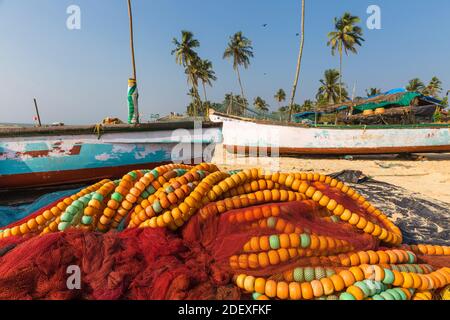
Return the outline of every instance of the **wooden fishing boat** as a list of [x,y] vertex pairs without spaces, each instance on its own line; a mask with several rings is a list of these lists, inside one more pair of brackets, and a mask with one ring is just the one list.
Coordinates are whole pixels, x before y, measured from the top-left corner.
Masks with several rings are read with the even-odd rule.
[[201,127],[193,122],[156,122],[137,126],[121,125],[104,126],[100,127],[94,126],[73,126],[26,128],[0,128],[0,190],[8,190],[20,188],[29,188],[94,181],[104,178],[117,178],[132,170],[142,168],[150,168],[171,162],[198,163],[204,160],[210,160],[216,143],[221,143],[221,125],[216,123],[202,123]]
[[229,115],[210,110],[209,117],[212,122],[223,123],[222,131],[224,147],[231,153],[251,153],[256,156],[262,152],[274,153],[281,155],[355,155],[378,154],[421,153],[439,153],[450,152],[450,124],[387,125],[379,126],[362,126],[346,125],[342,126],[326,125],[309,126],[300,124],[256,120]]

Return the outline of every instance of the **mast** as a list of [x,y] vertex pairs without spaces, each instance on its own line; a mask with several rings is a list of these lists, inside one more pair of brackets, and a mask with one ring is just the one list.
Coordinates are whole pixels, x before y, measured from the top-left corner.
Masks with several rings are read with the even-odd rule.
[[134,45],[133,24],[133,20],[131,4],[131,0],[128,0],[128,8],[129,24],[130,38],[131,56],[133,72],[133,78],[128,79],[128,124],[138,124],[139,122],[138,99],[139,97],[137,85],[135,56]]

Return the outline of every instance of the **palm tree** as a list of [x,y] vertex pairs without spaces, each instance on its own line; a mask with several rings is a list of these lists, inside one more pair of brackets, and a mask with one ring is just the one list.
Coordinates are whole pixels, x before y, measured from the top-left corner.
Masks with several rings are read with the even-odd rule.
[[423,91],[423,94],[437,98],[439,97],[439,95],[442,91],[442,83],[440,79],[435,76],[434,76],[429,83],[425,88]]
[[[367,89],[366,90],[367,97],[370,97],[381,94],[381,89],[377,88],[372,88],[374,87]],[[355,99],[356,101],[356,98]]]
[[243,114],[245,109],[244,108],[244,107],[247,103],[247,101],[243,99],[240,95],[236,95],[236,96],[232,93],[226,93],[224,99],[223,106],[227,109],[227,113],[238,115],[238,116]]
[[443,98],[441,104],[443,109],[445,109],[449,107],[449,101],[448,94],[447,96]]
[[186,67],[185,72],[188,76],[188,84],[191,84],[192,88],[192,96],[194,101],[196,105],[198,104],[200,108],[200,111],[203,107],[202,108],[202,103],[198,90],[198,85],[199,81],[201,78],[202,72],[201,59],[197,57],[197,58],[192,61],[189,66]]
[[243,99],[245,99],[245,96],[240,76],[239,66],[243,66],[246,70],[250,63],[250,58],[253,57],[253,47],[251,46],[252,42],[247,38],[239,31],[229,38],[230,40],[227,47],[224,52],[223,57],[225,59],[229,58],[233,58],[233,68],[237,73],[237,75]]
[[191,102],[186,108],[186,112],[188,116],[193,117],[196,115],[196,110],[195,106],[193,102]]
[[342,67],[343,53],[344,51],[348,57],[349,52],[357,54],[357,50],[356,47],[357,45],[361,46],[363,41],[365,41],[362,36],[363,34],[362,30],[359,26],[355,25],[360,22],[360,17],[354,16],[350,13],[346,12],[341,18],[335,18],[334,21],[335,26],[335,30],[329,33],[328,36],[329,40],[327,45],[331,47],[333,57],[337,50],[339,53],[340,58],[339,81],[339,102],[342,102],[343,95],[342,92]]
[[322,94],[318,93],[316,96],[316,100],[315,105],[318,107],[322,107],[328,105],[329,102],[327,98]]
[[234,114],[233,109],[233,102],[234,98],[233,93],[228,93],[226,94],[225,95],[223,105],[226,109],[227,110],[227,114]]
[[292,107],[292,112],[294,113],[298,113],[302,111],[302,106],[298,104],[293,103],[295,104]]
[[236,103],[238,108],[240,108],[240,111],[239,111],[241,115],[245,114],[246,108],[248,105],[248,100],[240,95],[236,95],[235,98],[234,102]]
[[298,83],[301,66],[304,44],[304,38],[305,34],[304,30],[305,24],[305,0],[302,0],[301,22],[301,36],[299,53],[297,63],[296,73],[293,86],[290,103],[289,118],[289,123],[291,120],[295,97],[297,87]]
[[186,110],[187,115],[192,117],[197,115],[196,96],[194,89],[195,88],[190,88],[188,92],[187,91],[187,95],[191,97],[191,101],[187,107],[187,112]]
[[410,80],[407,86],[406,85],[406,90],[410,92],[422,92],[425,88],[425,86],[423,82],[418,78],[413,78],[415,79]]
[[207,83],[211,88],[212,84],[212,81],[216,81],[217,77],[215,76],[215,72],[213,69],[212,62],[208,60],[201,60],[200,63],[200,72],[199,77],[202,82],[205,102],[207,101],[206,86]]
[[253,104],[257,110],[264,112],[270,111],[269,110],[268,105],[265,100],[264,100],[260,97],[256,97],[254,100]]
[[171,52],[173,56],[175,54],[177,64],[179,64],[185,67],[189,66],[198,56],[194,49],[199,47],[200,45],[199,41],[195,39],[192,32],[183,30],[181,32],[182,36],[180,41],[174,37],[172,43],[175,45],[175,49]]
[[198,78],[195,78],[195,74],[192,73],[198,70],[198,62],[199,58],[197,53],[193,50],[201,45],[200,44],[199,41],[195,39],[192,32],[183,30],[181,33],[181,41],[173,37],[173,44],[175,45],[175,49],[172,50],[171,54],[175,56],[177,64],[181,65],[185,68],[185,72],[188,76],[188,82],[192,84],[194,92],[193,99],[194,101],[197,100],[194,104],[199,103],[199,97],[197,88],[198,82]]
[[284,90],[283,89],[279,89],[276,93],[274,97],[276,101],[280,104],[282,104],[280,103],[286,100],[286,94]]
[[279,107],[278,112],[283,113],[287,113],[285,112],[289,111],[289,107],[287,106],[282,106],[284,107]]
[[348,94],[347,92],[338,81],[340,77],[339,71],[334,69],[327,69],[324,74],[324,79],[321,79],[320,82],[322,84],[319,88],[316,96],[317,100],[327,101],[329,105],[338,103],[343,98],[348,99]]
[[314,102],[311,100],[307,99],[307,101],[306,99],[301,107],[301,109],[303,112],[313,110],[314,108]]

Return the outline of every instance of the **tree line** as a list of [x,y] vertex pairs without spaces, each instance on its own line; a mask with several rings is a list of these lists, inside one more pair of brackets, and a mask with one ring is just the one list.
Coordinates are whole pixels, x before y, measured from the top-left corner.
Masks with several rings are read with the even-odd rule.
[[[177,63],[184,68],[189,88],[188,95],[192,98],[186,112],[191,116],[207,115],[208,108],[224,110],[234,115],[245,115],[248,103],[241,77],[241,69],[246,69],[250,66],[251,60],[254,56],[252,41],[245,36],[240,30],[230,37],[223,54],[223,59],[231,60],[233,69],[236,75],[240,89],[240,95],[235,95],[231,93],[226,94],[222,103],[212,103],[208,100],[206,87],[211,86],[217,79],[211,60],[201,58],[195,50],[200,47],[200,43],[190,31],[182,30],[180,39],[174,38],[173,43],[175,47],[172,51]],[[281,88],[275,92],[274,99],[278,104],[278,113],[287,114],[289,122],[293,113],[312,110],[319,107],[341,103],[350,99],[346,84],[343,81],[343,58],[351,53],[358,54],[357,48],[362,46],[364,41],[362,28],[358,25],[361,20],[347,11],[340,17],[334,18],[334,29],[328,33],[328,40],[327,44],[330,48],[332,56],[339,54],[339,69],[326,69],[323,76],[319,81],[320,85],[314,100],[305,100],[301,106],[294,103],[299,78],[304,39],[305,9],[305,0],[302,0],[301,27],[301,37],[299,54],[294,82],[289,105],[282,105],[287,99],[287,93]],[[413,91],[438,98],[442,90],[442,82],[434,76],[426,86],[419,78],[411,79],[406,87],[407,91]],[[253,105],[256,110],[262,113],[268,113],[270,105],[259,96],[253,99]],[[367,88],[366,93],[368,98],[382,93],[380,88]],[[203,92],[203,100],[198,90],[201,84]],[[356,100],[363,97],[352,97]]]

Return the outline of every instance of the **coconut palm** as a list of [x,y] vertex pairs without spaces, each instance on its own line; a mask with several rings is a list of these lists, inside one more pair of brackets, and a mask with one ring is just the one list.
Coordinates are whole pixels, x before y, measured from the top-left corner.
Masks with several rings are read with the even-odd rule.
[[232,93],[226,93],[224,99],[223,105],[227,110],[227,112],[238,116],[243,114],[245,109],[244,108],[244,107],[247,103],[247,101],[243,99],[240,95],[235,95]]
[[278,112],[281,113],[285,113],[289,111],[289,107],[287,106],[282,106],[284,107],[279,107]]
[[314,102],[311,100],[307,99],[307,101],[306,99],[301,107],[301,111],[306,112],[304,111],[309,111],[313,110],[315,106],[314,107]]
[[317,107],[322,107],[328,105],[329,102],[327,98],[325,98],[323,94],[319,94],[319,92],[316,96],[316,101],[315,103]]
[[196,95],[193,87],[188,90],[187,95],[191,97],[191,101],[187,107],[187,111],[186,112],[188,116],[196,116],[197,114]]
[[175,49],[171,52],[176,58],[176,62],[181,65],[185,67],[190,66],[191,62],[198,58],[198,56],[194,49],[199,47],[200,45],[199,41],[195,39],[192,32],[183,30],[181,33],[181,41],[173,37],[173,44],[175,45]]
[[439,97],[439,95],[442,91],[442,83],[440,79],[435,76],[436,77],[433,77],[429,83],[425,88],[423,91],[423,94],[437,98]]
[[[381,94],[381,89],[377,88],[372,88],[374,87],[367,89],[366,90],[367,97],[370,97]],[[357,98],[354,99],[357,100],[358,96]]]
[[252,42],[247,38],[239,31],[230,37],[230,42],[229,40],[228,46],[225,50],[223,56],[224,59],[231,58],[233,59],[233,69],[236,71],[241,91],[242,98],[245,99],[244,89],[243,88],[240,75],[239,66],[243,66],[246,70],[250,63],[250,58],[253,57],[253,47],[251,46]]
[[363,34],[361,27],[355,25],[360,22],[360,18],[347,12],[340,18],[334,18],[334,28],[336,29],[328,34],[329,42],[326,44],[331,47],[333,57],[337,50],[340,58],[339,79],[339,102],[342,102],[343,97],[342,82],[342,67],[343,55],[344,51],[347,57],[349,53],[357,53],[356,45],[361,46],[363,41],[365,41],[362,36]]
[[186,108],[186,112],[188,116],[192,117],[195,116],[196,112],[196,108],[193,102],[191,102]]
[[410,80],[407,86],[406,85],[406,90],[410,92],[422,92],[425,88],[425,86],[423,82],[418,78],[413,78],[415,79]]
[[173,41],[172,41],[176,48],[172,50],[171,54],[175,56],[177,64],[181,65],[185,68],[185,72],[188,76],[188,82],[192,84],[192,86],[194,93],[192,97],[195,105],[197,104],[201,104],[199,97],[197,88],[198,84],[198,77],[194,74],[199,68],[198,64],[199,58],[197,54],[194,49],[200,46],[199,40],[195,39],[193,33],[189,31],[183,30],[181,33],[181,41],[173,37]]
[[265,100],[264,100],[260,97],[256,97],[254,100],[253,104],[257,110],[264,112],[270,111],[269,110],[268,105]]
[[236,103],[238,108],[240,108],[240,115],[245,114],[246,107],[248,106],[248,100],[240,95],[236,95],[235,98],[235,103]]
[[292,113],[298,113],[302,111],[302,106],[298,104],[293,103],[295,104],[292,107]]
[[215,72],[213,69],[212,62],[208,60],[201,60],[200,63],[200,72],[199,77],[202,82],[205,102],[207,101],[206,86],[207,83],[211,88],[212,84],[212,81],[216,81],[217,77],[215,76]]
[[275,100],[280,104],[282,104],[280,103],[286,100],[286,94],[284,90],[283,89],[279,89],[274,96]]
[[294,80],[293,87],[291,95],[290,105],[289,118],[289,123],[291,120],[292,116],[295,97],[296,92],[298,83],[301,66],[302,57],[303,53],[304,43],[305,31],[304,33],[305,21],[305,0],[302,0],[301,21],[301,35],[300,46],[297,63],[296,74]]
[[234,99],[233,93],[227,93],[224,98],[223,105],[226,109],[228,114],[234,114],[233,109],[233,97]]
[[448,96],[447,96],[443,98],[441,104],[443,109],[445,109],[449,107],[449,100]]
[[329,105],[338,103],[338,102],[343,100],[341,98],[348,99],[348,93],[339,82],[340,75],[338,70],[332,69],[327,69],[324,74],[324,78],[320,80],[321,85],[318,90],[318,92],[316,96],[317,100],[327,101]]
[[188,84],[190,84],[192,88],[192,95],[194,103],[199,106],[200,110],[203,108],[201,99],[198,90],[198,85],[202,75],[202,72],[201,59],[197,57],[196,59],[192,60],[190,64],[185,68],[185,73],[188,77]]

